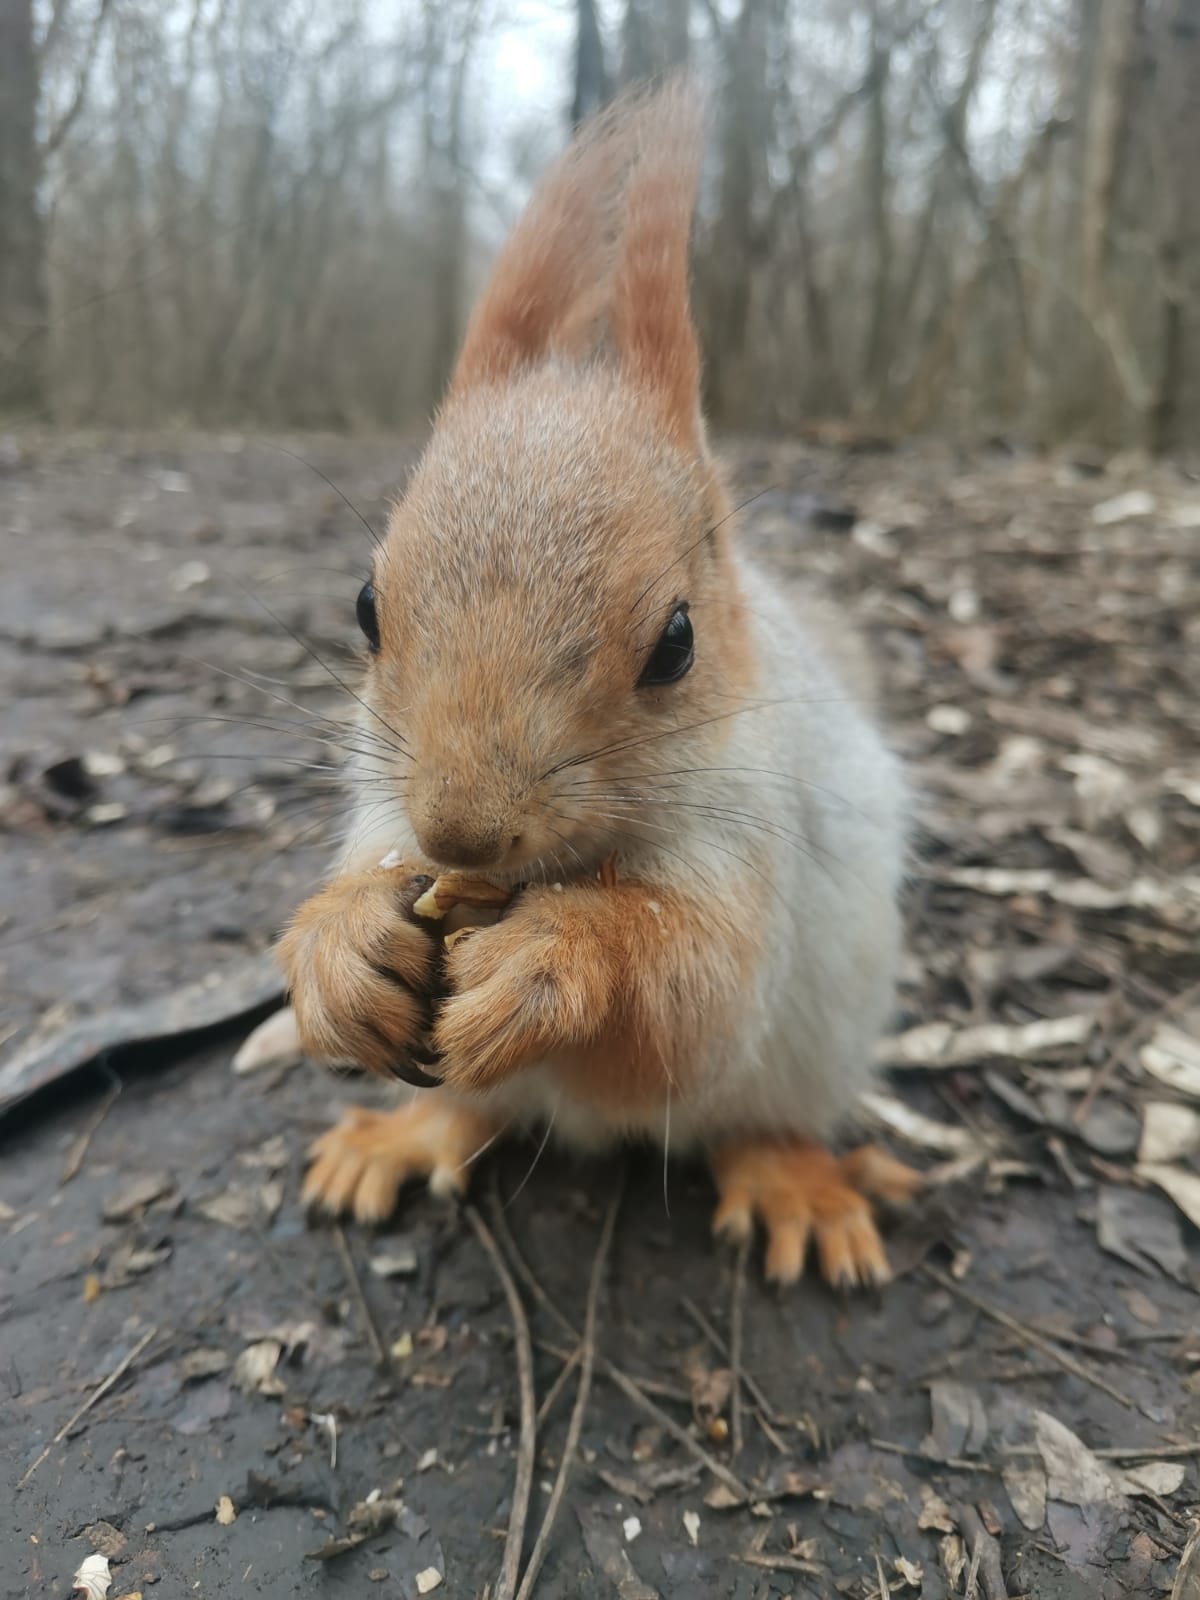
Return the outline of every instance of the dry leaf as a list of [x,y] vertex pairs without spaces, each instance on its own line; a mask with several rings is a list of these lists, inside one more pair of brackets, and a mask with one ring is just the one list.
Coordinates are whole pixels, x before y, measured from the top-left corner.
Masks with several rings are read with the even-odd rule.
[[1186,1269],[1187,1257],[1177,1217],[1153,1195],[1107,1184],[1100,1189],[1097,1199],[1097,1239],[1103,1249],[1151,1276],[1156,1266],[1180,1281]]
[[295,1013],[288,1007],[276,1012],[250,1033],[233,1058],[232,1071],[238,1075],[246,1075],[268,1067],[298,1064],[302,1058]]
[[689,1540],[692,1546],[697,1546],[698,1542],[701,1520],[698,1514],[689,1510],[682,1513],[682,1521]]
[[924,1531],[937,1531],[951,1535],[957,1530],[957,1523],[950,1505],[928,1484],[921,1484],[920,1489],[922,1508],[918,1517],[918,1528]]
[[1045,1523],[1047,1491],[1047,1479],[1043,1467],[1032,1463],[1028,1465],[1006,1465],[1002,1473],[1002,1480],[1015,1513],[1024,1527],[1033,1533],[1039,1531]]
[[877,1093],[869,1093],[862,1096],[860,1102],[866,1112],[893,1133],[917,1147],[955,1155],[981,1153],[987,1148],[966,1128],[950,1125],[925,1116],[895,1097]]
[[1154,1183],[1165,1192],[1196,1227],[1200,1228],[1200,1176],[1176,1166],[1139,1163],[1135,1169],[1138,1175]]
[[1038,1410],[1034,1412],[1035,1440],[1047,1477],[1048,1497],[1080,1506],[1103,1503],[1121,1504],[1123,1496],[1114,1476],[1071,1430],[1049,1413]]
[[944,1535],[939,1542],[939,1555],[943,1568],[952,1590],[956,1593],[959,1591],[960,1581],[967,1565],[966,1545],[958,1534]]
[[278,1396],[284,1393],[285,1387],[281,1380],[275,1376],[275,1370],[283,1351],[283,1346],[278,1339],[265,1339],[246,1347],[237,1358],[232,1373],[232,1384],[244,1393],[257,1393],[270,1396]]
[[1200,1041],[1178,1028],[1165,1024],[1159,1026],[1150,1040],[1140,1051],[1140,1062],[1146,1070],[1161,1081],[1183,1093],[1200,1099]]
[[893,1569],[905,1586],[920,1590],[923,1584],[924,1574],[922,1566],[918,1563],[911,1562],[902,1556],[893,1559]]
[[231,1184],[225,1191],[196,1203],[195,1209],[210,1220],[242,1230],[266,1225],[272,1221],[282,1205],[284,1194],[284,1182],[277,1178],[261,1184],[246,1185],[237,1183]]
[[419,1265],[416,1250],[411,1247],[399,1247],[371,1257],[368,1263],[371,1271],[381,1278],[405,1277],[414,1275],[418,1270]]
[[101,1554],[95,1553],[85,1558],[77,1570],[72,1581],[72,1592],[80,1592],[89,1600],[105,1600],[112,1582],[112,1578],[108,1558]]
[[435,1568],[429,1567],[418,1573],[415,1580],[417,1590],[419,1595],[424,1595],[430,1593],[439,1587],[443,1580],[442,1574]]
[[1138,1162],[1144,1164],[1163,1164],[1182,1159],[1200,1151],[1200,1112],[1173,1102],[1156,1102],[1145,1104],[1142,1132],[1138,1150]]
[[1113,910],[1125,907],[1144,910],[1200,909],[1200,875],[1177,876],[1170,884],[1139,876],[1120,888],[1102,886],[1089,879],[1068,879],[1046,869],[960,868],[938,874],[939,881],[998,896],[1043,895],[1061,904],[1084,910]]
[[1161,1497],[1173,1494],[1179,1489],[1186,1475],[1185,1463],[1169,1461],[1148,1461],[1113,1473],[1120,1488],[1127,1494],[1144,1494]]
[[174,1184],[167,1173],[148,1173],[136,1177],[104,1202],[101,1215],[105,1221],[114,1223],[127,1221],[139,1215],[152,1203],[172,1193]]
[[219,1348],[199,1347],[187,1353],[180,1359],[177,1368],[181,1380],[186,1383],[205,1379],[219,1374],[227,1369],[230,1363],[229,1356]]
[[216,1522],[222,1526],[228,1526],[233,1524],[237,1516],[237,1511],[230,1497],[222,1494],[218,1501],[215,1514]]
[[881,1043],[880,1058],[893,1066],[933,1068],[961,1067],[991,1058],[1036,1060],[1063,1048],[1077,1048],[1087,1041],[1097,1024],[1094,1016],[1082,1014],[1019,1025],[985,1024],[960,1028],[944,1022],[924,1024]]
[[935,1379],[929,1385],[931,1412],[931,1435],[922,1445],[923,1449],[944,1459],[974,1455],[981,1451],[988,1435],[988,1418],[981,1399],[975,1391],[963,1383],[948,1379]]

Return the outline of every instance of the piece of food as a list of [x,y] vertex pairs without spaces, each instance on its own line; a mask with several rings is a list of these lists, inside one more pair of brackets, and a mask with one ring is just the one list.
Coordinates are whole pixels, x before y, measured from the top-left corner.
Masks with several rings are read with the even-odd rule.
[[413,909],[415,915],[431,920],[440,921],[452,910],[459,906],[478,909],[502,909],[514,894],[512,889],[499,887],[482,878],[456,872],[448,872],[439,876],[414,904]]

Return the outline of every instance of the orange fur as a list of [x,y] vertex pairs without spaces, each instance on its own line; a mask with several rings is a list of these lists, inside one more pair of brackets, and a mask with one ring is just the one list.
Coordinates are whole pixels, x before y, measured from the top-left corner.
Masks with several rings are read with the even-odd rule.
[[406,888],[411,873],[402,869],[377,869],[339,876],[300,907],[280,941],[278,951],[290,989],[301,1045],[314,1058],[334,1063],[350,1060],[387,1076],[414,1041],[427,1018],[428,1004],[422,997],[431,991],[436,969],[436,948],[433,936],[406,915],[418,891]]
[[753,961],[756,934],[747,919],[721,907],[705,907],[678,895],[625,881],[609,887],[588,883],[527,891],[494,928],[475,933],[455,945],[446,963],[453,996],[442,1008],[433,1034],[446,1082],[462,1089],[485,1090],[526,1064],[552,1057],[565,1086],[582,1100],[634,1109],[665,1102],[668,1093],[687,1092],[690,1062],[701,1030],[710,1029]]
[[739,1240],[750,1237],[756,1216],[764,1223],[768,1237],[766,1275],[784,1285],[796,1281],[802,1273],[810,1241],[814,1240],[823,1276],[832,1284],[843,1286],[886,1282],[891,1274],[866,1195],[874,1194],[900,1201],[910,1199],[919,1186],[919,1176],[870,1146],[839,1159],[822,1147],[805,1140],[762,1138],[735,1139],[721,1146],[712,1161],[720,1198],[713,1222],[714,1232]]
[[444,1093],[428,1093],[389,1113],[350,1108],[341,1121],[316,1140],[310,1150],[311,1164],[302,1193],[303,1200],[333,1213],[352,1212],[359,1221],[376,1222],[385,1219],[395,1207],[401,1187],[408,1181],[427,1177],[435,1194],[450,1195],[466,1191],[472,1159],[483,1150],[497,1129],[491,1119]]

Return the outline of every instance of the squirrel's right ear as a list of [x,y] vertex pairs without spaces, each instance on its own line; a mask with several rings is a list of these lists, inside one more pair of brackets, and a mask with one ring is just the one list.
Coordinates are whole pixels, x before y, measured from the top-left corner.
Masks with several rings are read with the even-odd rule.
[[628,154],[619,104],[594,118],[543,177],[499,255],[485,289],[470,318],[451,386],[452,394],[505,379],[553,353],[575,353],[603,310],[605,281],[611,269],[612,246]]
[[615,103],[587,126],[540,183],[499,258],[469,323],[450,393],[504,380],[551,355],[581,357],[597,347],[605,333],[626,379],[657,406],[668,430],[685,446],[701,445],[698,353],[688,305],[688,246],[701,138],[700,105],[686,81],[679,78],[654,94],[636,93]]

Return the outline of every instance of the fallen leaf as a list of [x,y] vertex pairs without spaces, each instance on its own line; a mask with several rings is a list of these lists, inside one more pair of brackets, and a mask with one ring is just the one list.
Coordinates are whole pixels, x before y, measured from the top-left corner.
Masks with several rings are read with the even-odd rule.
[[230,1497],[223,1494],[219,1499],[216,1507],[215,1520],[220,1526],[229,1526],[235,1522],[237,1515],[236,1509]]
[[893,1569],[905,1586],[920,1590],[924,1579],[923,1567],[918,1563],[912,1562],[901,1556],[893,1559]]
[[1186,1269],[1187,1257],[1178,1218],[1153,1196],[1113,1185],[1105,1185],[1099,1190],[1096,1204],[1097,1238],[1101,1248],[1151,1276],[1156,1267],[1182,1282]]
[[288,1007],[277,1011],[251,1032],[232,1059],[232,1071],[238,1075],[247,1075],[265,1068],[298,1064],[302,1058],[295,1013]]
[[1179,1489],[1186,1475],[1186,1468],[1183,1463],[1167,1461],[1148,1461],[1113,1473],[1118,1485],[1128,1494],[1144,1494],[1160,1497],[1171,1495]]
[[1079,1506],[1098,1504],[1119,1504],[1123,1498],[1114,1476],[1074,1433],[1056,1418],[1043,1411],[1037,1410],[1033,1413],[1036,1445],[1046,1472],[1048,1497]]
[[951,1534],[957,1530],[957,1524],[950,1506],[929,1484],[921,1484],[920,1489],[922,1507],[918,1517],[918,1528],[924,1531],[936,1531]]
[[1176,1166],[1139,1163],[1135,1169],[1138,1175],[1154,1183],[1167,1194],[1196,1227],[1200,1228],[1200,1176]]
[[1023,1526],[1031,1532],[1038,1532],[1045,1525],[1047,1486],[1046,1472],[1042,1466],[1032,1463],[1028,1465],[1006,1465],[1002,1472],[1002,1480],[1014,1511]]
[[1200,1112],[1176,1103],[1155,1101],[1144,1104],[1142,1132],[1138,1150],[1138,1162],[1142,1164],[1168,1163],[1185,1158],[1200,1151]]
[[104,1221],[114,1223],[127,1221],[139,1215],[154,1202],[172,1193],[174,1185],[167,1173],[147,1173],[136,1177],[104,1202],[101,1213]]
[[371,1257],[368,1264],[371,1271],[383,1279],[412,1276],[417,1272],[419,1264],[416,1249],[410,1246],[403,1246]]
[[988,1435],[988,1418],[981,1399],[975,1390],[957,1380],[935,1379],[929,1385],[931,1412],[931,1434],[921,1448],[944,1459],[974,1455],[981,1451]]
[[127,1242],[112,1252],[100,1280],[101,1289],[110,1291],[126,1287],[134,1280],[169,1259],[172,1253],[170,1245],[154,1247],[133,1244]]
[[698,1545],[698,1541],[701,1522],[699,1515],[693,1511],[687,1510],[682,1515],[682,1521],[690,1543],[694,1547]]
[[418,1594],[423,1595],[431,1592],[439,1587],[443,1580],[442,1574],[435,1568],[431,1567],[423,1570],[416,1575],[415,1581]]
[[1157,1327],[1161,1320],[1160,1310],[1150,1298],[1139,1289],[1129,1288],[1121,1291],[1124,1300],[1131,1314],[1136,1320],[1149,1327]]
[[952,1154],[982,1153],[986,1148],[970,1130],[938,1121],[922,1114],[895,1097],[877,1093],[868,1093],[860,1097],[860,1103],[867,1113],[893,1133],[917,1147]]
[[271,1222],[281,1207],[284,1196],[283,1180],[273,1179],[261,1184],[249,1185],[234,1183],[220,1193],[195,1203],[196,1211],[213,1221],[242,1230],[263,1226]]
[[83,1561],[75,1573],[72,1583],[72,1592],[82,1592],[88,1600],[105,1600],[112,1581],[108,1558],[101,1554],[92,1554]]
[[238,1357],[233,1367],[232,1383],[244,1393],[257,1393],[270,1396],[278,1396],[284,1393],[285,1387],[281,1380],[275,1376],[275,1370],[283,1351],[283,1345],[277,1339],[267,1339],[247,1346]]
[[1174,1026],[1163,1024],[1158,1027],[1151,1039],[1140,1051],[1141,1065],[1160,1081],[1181,1092],[1200,1099],[1200,1040]]
[[1094,1015],[1082,1014],[1024,1024],[982,1024],[958,1028],[947,1022],[926,1023],[881,1043],[881,1058],[892,1066],[947,1069],[973,1064],[992,1058],[1036,1060],[1063,1049],[1078,1048],[1088,1040],[1097,1024]]
[[970,868],[951,869],[938,875],[938,881],[997,896],[1042,895],[1061,904],[1084,910],[1113,910],[1123,908],[1152,910],[1200,909],[1200,875],[1178,875],[1169,883],[1146,877],[1135,878],[1123,886],[1105,887],[1089,879],[1067,879],[1047,869]]
[[230,1364],[229,1356],[220,1349],[204,1347],[199,1347],[185,1354],[177,1364],[177,1370],[182,1381],[186,1383],[205,1379],[219,1374],[227,1369]]
[[84,1537],[95,1552],[112,1560],[118,1559],[124,1550],[127,1542],[125,1534],[108,1522],[101,1520],[84,1529]]

